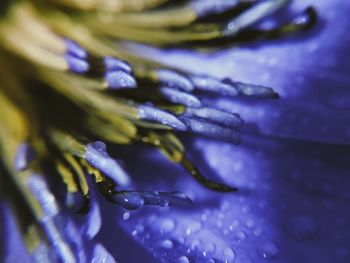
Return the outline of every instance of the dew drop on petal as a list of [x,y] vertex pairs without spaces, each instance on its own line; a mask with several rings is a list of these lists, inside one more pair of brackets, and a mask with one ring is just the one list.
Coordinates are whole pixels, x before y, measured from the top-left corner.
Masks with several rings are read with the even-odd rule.
[[229,263],[234,262],[236,256],[234,252],[231,248],[227,247],[223,250],[223,259],[225,263]]
[[262,233],[262,229],[259,227],[257,227],[254,231],[254,235],[255,237],[259,237]]
[[177,236],[177,240],[180,244],[184,244],[185,242],[185,238],[183,236],[179,236],[178,238]]
[[189,249],[194,250],[199,247],[201,243],[198,239],[194,239],[191,244],[191,248]]
[[125,220],[128,220],[130,217],[130,212],[125,212],[122,217],[124,221]]
[[164,232],[170,232],[175,229],[175,224],[174,220],[166,218],[167,219],[163,219],[159,222],[160,224],[160,229]]
[[231,232],[234,230],[234,226],[232,224],[228,226],[228,230]]
[[185,256],[180,256],[182,257],[178,258],[177,263],[190,263],[189,259]]
[[238,233],[237,231],[236,237],[235,237],[238,243],[240,243],[245,240],[246,240],[247,237],[245,232],[243,231],[239,231]]
[[257,251],[259,256],[260,256],[264,259],[268,260],[272,260],[276,258],[277,258],[279,251],[277,247],[274,243],[270,242],[267,242],[263,244],[262,245]]
[[139,232],[143,232],[144,230],[144,226],[140,224],[136,225],[136,228],[135,229]]
[[190,226],[189,226],[191,230],[191,233],[194,233],[199,231],[202,227],[202,223],[198,221],[193,222]]
[[242,207],[242,212],[246,214],[250,211],[250,207],[246,205],[245,205],[243,206]]
[[138,231],[137,230],[133,230],[131,234],[133,235],[131,236],[135,236],[134,237],[138,235]]
[[214,254],[216,250],[216,246],[215,245],[213,242],[207,242],[206,244],[205,242],[204,248],[206,255],[210,255]]
[[227,211],[230,207],[230,203],[226,200],[225,200],[221,203],[220,208],[220,210],[223,212]]
[[161,247],[167,249],[172,249],[174,246],[173,242],[171,240],[167,239],[166,239],[162,241],[161,240],[160,245]]
[[245,224],[246,224],[246,227],[251,228],[255,225],[255,223],[253,219],[248,219]]

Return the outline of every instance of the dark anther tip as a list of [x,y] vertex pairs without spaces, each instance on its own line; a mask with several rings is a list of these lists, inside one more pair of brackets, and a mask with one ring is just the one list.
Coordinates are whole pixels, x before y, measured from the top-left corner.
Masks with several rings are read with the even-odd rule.
[[309,15],[310,19],[310,22],[315,23],[317,22],[318,18],[318,13],[316,9],[317,8],[312,7],[314,6],[311,6],[307,7],[305,11],[307,11],[305,12]]
[[312,29],[314,27],[318,20],[318,13],[316,9],[312,6],[310,6],[306,8],[305,11],[304,11],[308,18],[308,20],[306,24],[305,25],[305,29]]
[[279,99],[280,97],[280,95],[278,93],[274,92],[271,97],[273,99]]
[[226,185],[224,191],[222,192],[228,192],[229,193],[230,192],[234,192],[238,191],[238,188],[229,186]]
[[239,190],[235,187],[232,187],[225,184],[214,183],[216,184],[209,186],[210,189],[215,191],[225,193],[229,193],[238,191]]

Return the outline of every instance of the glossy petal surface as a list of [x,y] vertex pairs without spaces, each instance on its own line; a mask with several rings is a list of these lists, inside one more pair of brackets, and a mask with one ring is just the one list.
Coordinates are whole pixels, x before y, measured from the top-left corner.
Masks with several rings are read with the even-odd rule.
[[[316,7],[321,16],[321,23],[311,35],[249,46],[244,46],[208,55],[196,55],[178,50],[161,52],[144,47],[151,56],[155,56],[170,64],[184,66],[199,73],[207,73],[219,77],[231,77],[235,80],[271,86],[282,95],[278,101],[262,101],[221,98],[206,98],[227,111],[238,112],[245,121],[244,131],[250,135],[243,136],[243,143],[239,146],[202,139],[188,140],[190,147],[189,153],[205,173],[238,187],[239,192],[232,194],[219,194],[208,191],[199,186],[179,167],[173,168],[155,152],[139,153],[130,173],[141,176],[146,169],[138,170],[147,164],[151,175],[139,184],[166,190],[181,190],[192,198],[195,204],[192,209],[167,209],[149,208],[134,212],[121,224],[125,230],[163,262],[263,262],[267,261],[280,262],[350,262],[349,217],[347,205],[350,198],[347,187],[349,183],[350,142],[349,79],[350,67],[346,57],[349,52],[350,39],[346,27],[350,5],[342,1],[295,1],[289,12],[300,10],[310,4]],[[159,175],[157,179],[152,178],[155,173]],[[186,58],[187,64],[181,63]]]

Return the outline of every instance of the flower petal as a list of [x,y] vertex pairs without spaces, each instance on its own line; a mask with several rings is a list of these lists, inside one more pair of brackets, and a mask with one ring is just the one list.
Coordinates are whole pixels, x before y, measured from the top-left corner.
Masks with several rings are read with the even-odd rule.
[[[349,180],[347,169],[349,161],[348,147],[314,143],[264,139],[256,137],[248,137],[245,143],[237,147],[227,143],[221,143],[198,139],[193,144],[193,149],[190,153],[204,171],[213,173],[229,184],[233,184],[239,188],[238,193],[226,194],[218,194],[202,188],[180,169],[172,169],[162,162],[159,155],[151,152],[144,156],[140,154],[129,165],[133,167],[132,174],[145,178],[144,185],[161,184],[163,188],[180,189],[194,200],[194,206],[189,209],[183,208],[148,208],[133,212],[122,221],[123,228],[162,262],[211,262],[212,259],[219,262],[259,262],[275,259],[279,262],[347,262],[350,258],[349,236],[345,234],[350,217],[346,211],[350,196],[347,190]],[[148,182],[146,170],[152,171],[152,182]],[[321,251],[324,246],[327,250]],[[159,179],[154,175],[159,174]]]
[[292,37],[268,43],[266,42],[254,44],[249,46],[245,45],[208,55],[195,55],[191,52],[175,50],[160,51],[148,47],[137,45],[127,45],[135,52],[139,52],[164,63],[200,74],[208,74],[221,78],[232,78],[239,81],[273,87],[281,96],[280,101],[263,101],[232,99],[222,99],[218,101],[218,107],[239,113],[248,124],[245,131],[250,133],[313,141],[322,141],[330,143],[350,143],[350,91],[349,87],[350,79],[350,67],[346,58],[349,51],[350,38],[346,28],[350,6],[346,1],[320,1],[310,0],[308,1],[294,1],[289,11],[294,12],[300,11],[308,5],[314,5],[321,17],[319,24],[313,32],[297,39]]

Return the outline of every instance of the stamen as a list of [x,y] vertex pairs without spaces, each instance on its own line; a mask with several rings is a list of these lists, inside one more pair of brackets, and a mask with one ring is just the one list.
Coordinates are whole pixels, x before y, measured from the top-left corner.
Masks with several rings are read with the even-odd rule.
[[27,169],[34,158],[35,158],[36,154],[35,150],[27,143],[22,143],[18,148],[16,153],[15,162],[14,166],[17,171],[21,171]]
[[136,79],[135,81],[134,77],[127,73],[123,71],[119,70],[120,71],[107,71],[104,77],[106,82],[108,83],[108,87],[112,89],[123,89],[128,88],[126,89],[135,88],[137,87]]
[[112,158],[108,155],[106,145],[102,142],[98,141],[96,142],[90,143],[86,145],[85,159],[90,165],[96,168],[112,178],[117,184],[124,186],[130,184],[130,178],[117,162]]
[[223,184],[215,182],[204,177],[196,167],[185,157],[183,157],[181,161],[182,166],[188,171],[193,178],[205,187],[212,190],[220,192],[232,192],[237,191],[237,188],[233,187]]
[[223,36],[232,36],[236,34],[240,31],[257,22],[263,18],[277,11],[288,4],[292,0],[266,0],[264,1],[260,1],[252,7],[246,11],[229,21],[225,26],[223,32]]
[[168,100],[176,104],[179,104],[184,105],[190,107],[196,108],[201,106],[201,104],[200,100],[193,95],[166,87],[162,87],[159,89],[161,94],[165,96]]
[[121,70],[125,72],[130,74],[132,73],[132,69],[129,63],[126,62],[111,56],[107,56],[102,60],[104,60],[104,64],[107,70],[108,71],[117,70]]
[[60,210],[56,202],[55,198],[50,191],[45,181],[38,175],[34,174],[29,177],[28,182],[28,187],[31,191],[33,195],[37,200],[43,210],[42,218],[39,219],[44,230],[48,238],[63,262],[76,262],[75,257],[72,251],[69,246],[64,239],[62,235],[63,231],[60,230],[55,222],[55,220],[59,215]]
[[183,75],[180,74],[172,70],[157,70],[155,73],[157,78],[160,83],[165,85],[171,88],[183,90],[187,92],[189,92],[193,90],[194,89],[193,85],[189,79]]
[[187,130],[186,126],[183,122],[173,115],[165,111],[146,105],[140,105],[138,106],[139,112],[139,116],[140,114],[141,119],[149,121],[157,122],[170,127],[176,130],[183,131]]
[[83,74],[89,77],[103,77],[106,83],[105,84],[108,88],[117,89],[136,88],[137,84],[135,79],[132,75],[132,69],[128,63],[114,57],[108,56],[102,58],[100,57],[94,57],[72,40],[67,39],[65,40],[66,46],[66,53],[64,57],[68,65],[68,69],[72,72],[78,74]]
[[235,82],[230,79],[225,79],[222,81],[236,88],[240,95],[251,97],[269,99],[278,99],[279,97],[278,93],[275,92],[272,88],[266,87],[259,85],[248,84],[240,82]]
[[90,66],[88,62],[83,59],[79,58],[76,57],[70,54],[66,54],[64,57],[68,65],[68,68],[71,72],[79,74],[83,74],[87,73],[90,69]]
[[302,13],[296,16],[291,24],[293,24],[300,27],[300,26],[303,27],[310,28],[316,23],[317,19],[317,13],[315,9],[311,6],[307,8],[302,12]]
[[65,39],[66,50],[66,54],[69,54],[81,59],[86,60],[87,60],[88,56],[88,52],[83,48],[75,42],[74,41],[69,39]]
[[207,107],[204,107],[200,108],[187,108],[184,114],[184,116],[195,117],[203,119],[212,123],[213,123],[224,126],[224,127],[236,129],[242,126],[243,122],[239,115],[234,113],[231,113],[215,109]]
[[201,18],[206,17],[209,15],[218,14],[222,13],[235,7],[243,0],[233,0],[229,1],[225,0],[193,0],[195,1],[191,1],[191,7],[193,11],[197,14],[197,16]]
[[237,96],[238,92],[235,87],[234,87],[228,83],[226,83],[213,77],[208,76],[192,75],[190,78],[194,85],[196,89],[206,91],[218,93],[225,96]]
[[32,262],[53,262],[57,261],[56,255],[53,255],[50,250],[49,246],[44,242],[40,242],[37,246],[31,253],[31,258]]
[[218,125],[210,123],[208,123],[205,121],[199,119],[184,117],[186,116],[179,116],[179,119],[187,126],[188,130],[194,133],[203,135],[211,137],[222,140],[225,140],[234,144],[239,144],[240,142],[240,138],[239,133],[230,129],[222,127]]

